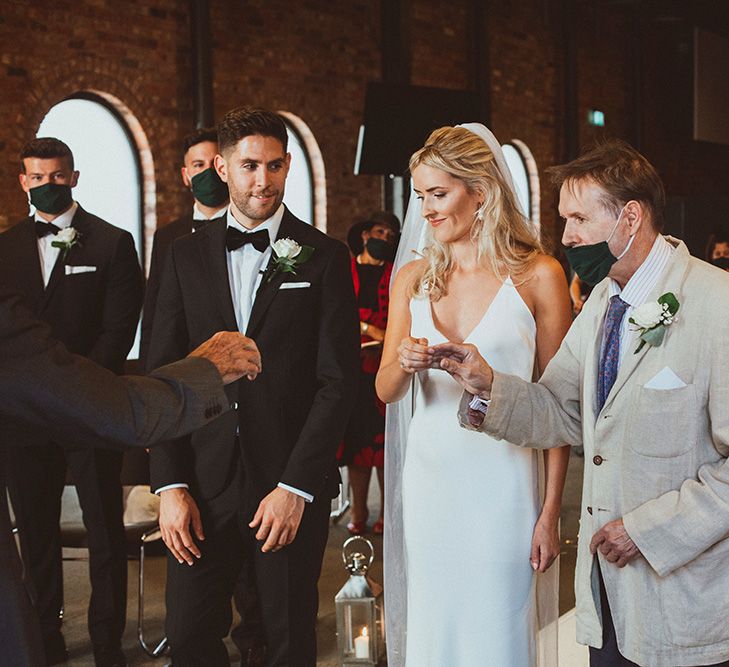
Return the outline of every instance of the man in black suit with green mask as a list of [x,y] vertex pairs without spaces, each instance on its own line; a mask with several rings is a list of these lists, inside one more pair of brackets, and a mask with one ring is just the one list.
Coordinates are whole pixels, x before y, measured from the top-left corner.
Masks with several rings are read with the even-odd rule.
[[[53,336],[71,350],[120,375],[135,335],[142,298],[143,281],[132,235],[89,213],[73,200],[72,191],[79,179],[69,146],[55,138],[37,138],[26,144],[21,154],[20,185],[37,212],[0,235],[0,285],[20,292],[36,317],[50,325]],[[59,520],[67,466],[75,484],[89,536],[89,568],[92,590],[89,606],[88,625],[97,667],[125,665],[120,643],[126,619],[126,557],[120,477],[122,454],[104,449],[101,438],[98,449],[80,448],[72,441],[56,441],[45,430],[9,425],[3,435],[12,446],[8,453],[8,484],[21,536],[21,546],[26,567],[38,593],[37,604],[48,665],[64,661],[67,655],[59,615],[63,605],[63,577]]]
[[153,321],[164,263],[174,240],[187,234],[193,233],[212,221],[225,215],[229,202],[229,195],[227,186],[219,177],[213,166],[215,156],[218,152],[217,132],[215,128],[206,127],[198,129],[185,137],[183,143],[183,165],[181,169],[181,176],[184,186],[191,191],[194,201],[192,210],[169,223],[158,228],[154,235],[150,268],[146,286],[140,348],[140,359],[144,365],[149,347]]

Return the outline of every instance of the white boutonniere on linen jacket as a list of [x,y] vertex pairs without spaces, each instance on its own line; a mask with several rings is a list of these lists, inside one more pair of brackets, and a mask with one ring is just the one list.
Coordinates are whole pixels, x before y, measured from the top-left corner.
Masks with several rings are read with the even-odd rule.
[[634,353],[637,354],[646,344],[652,347],[660,346],[664,339],[667,327],[675,321],[680,305],[677,299],[673,293],[667,292],[654,301],[645,303],[635,309],[628,321],[640,332],[639,339],[640,343]]

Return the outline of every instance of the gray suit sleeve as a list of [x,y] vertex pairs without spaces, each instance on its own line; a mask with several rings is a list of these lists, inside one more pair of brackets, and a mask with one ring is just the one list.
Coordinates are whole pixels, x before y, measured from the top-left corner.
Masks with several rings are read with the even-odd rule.
[[159,440],[177,437],[202,426],[229,408],[220,376],[212,363],[202,359],[185,359],[155,371],[151,377],[120,377],[84,358],[69,353],[64,346],[51,338],[49,328],[37,320],[23,307],[18,296],[0,289],[0,412],[4,418],[11,418],[46,429],[55,435],[98,446],[100,439],[109,441],[109,447],[148,446]]

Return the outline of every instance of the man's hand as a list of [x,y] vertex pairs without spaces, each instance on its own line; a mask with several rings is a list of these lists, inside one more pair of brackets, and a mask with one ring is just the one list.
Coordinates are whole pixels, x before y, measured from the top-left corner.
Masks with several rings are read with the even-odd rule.
[[433,346],[435,361],[439,367],[445,370],[471,394],[485,398],[489,396],[493,379],[492,369],[479,353],[477,348],[471,344],[461,344],[448,342]]
[[215,334],[208,340],[191,352],[188,356],[206,358],[216,366],[225,384],[233,382],[245,376],[252,382],[262,370],[260,353],[254,341],[240,333],[223,331]]
[[159,523],[163,540],[168,548],[179,563],[185,562],[189,565],[194,564],[194,558],[201,558],[201,553],[194,541],[190,529],[191,525],[197,539],[203,541],[204,537],[199,509],[188,490],[183,488],[174,488],[160,492],[160,514]]
[[593,555],[599,550],[605,557],[608,562],[613,563],[621,568],[642,554],[628,534],[621,519],[617,519],[606,524],[594,534],[590,544],[590,550]]
[[277,487],[261,501],[252,521],[248,524],[250,528],[258,528],[256,535],[257,540],[265,541],[262,547],[262,552],[276,551],[291,543],[296,536],[303,514],[305,503],[304,498],[283,488]]

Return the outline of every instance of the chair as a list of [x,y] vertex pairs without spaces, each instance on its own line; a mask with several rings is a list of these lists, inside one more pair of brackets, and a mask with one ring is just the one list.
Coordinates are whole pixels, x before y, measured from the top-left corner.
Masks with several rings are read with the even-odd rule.
[[330,517],[333,522],[336,523],[348,509],[350,505],[349,492],[350,492],[347,467],[344,466],[339,468],[341,479],[341,483],[338,497],[332,498]]
[[[144,593],[145,585],[144,568],[145,558],[151,548],[162,556],[164,549],[158,523],[158,514],[148,511],[141,521],[136,517],[129,517],[128,501],[137,495],[134,489],[129,490],[125,489],[125,533],[127,553],[128,558],[139,560],[137,637],[142,648],[150,657],[156,658],[162,656],[168,647],[166,637],[157,643],[149,643],[144,632]],[[123,487],[136,487],[149,484],[148,455],[143,449],[136,448],[125,451],[121,477]],[[74,513],[70,520],[62,518],[60,526],[62,546],[67,548],[88,549],[88,536],[79,511]],[[62,502],[66,510],[69,502],[78,502],[74,493],[70,494],[67,486]],[[87,560],[79,557],[65,557],[64,560]]]

